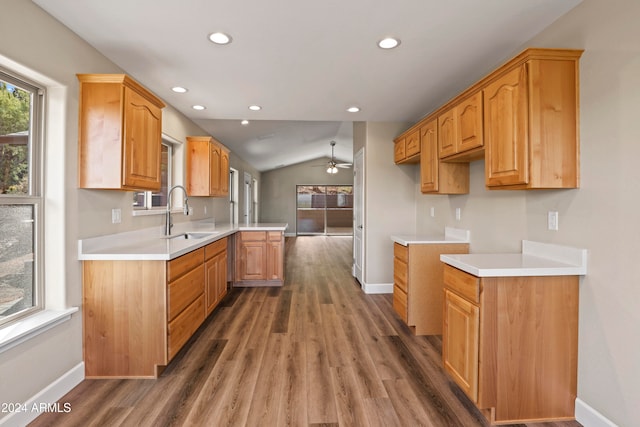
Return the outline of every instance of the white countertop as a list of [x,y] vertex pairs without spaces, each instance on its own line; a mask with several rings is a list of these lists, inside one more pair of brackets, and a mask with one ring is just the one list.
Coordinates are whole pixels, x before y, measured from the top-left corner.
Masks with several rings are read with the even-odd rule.
[[200,239],[166,238],[163,234],[163,227],[158,227],[84,239],[78,241],[78,260],[170,260],[204,246],[238,231],[284,231],[289,225],[285,223],[254,223],[233,225],[227,224],[215,224],[211,221],[204,220],[175,224],[172,236],[190,232],[201,233],[213,233],[210,235]]
[[435,233],[431,234],[411,235],[392,235],[391,240],[403,246],[413,244],[463,243],[470,243],[470,230],[459,229],[450,227],[445,227],[445,230],[443,234]]
[[482,254],[460,254],[450,255],[444,254],[440,256],[440,261],[478,277],[502,277],[535,276],[582,275],[587,274],[587,250],[564,246],[522,240],[522,253]]

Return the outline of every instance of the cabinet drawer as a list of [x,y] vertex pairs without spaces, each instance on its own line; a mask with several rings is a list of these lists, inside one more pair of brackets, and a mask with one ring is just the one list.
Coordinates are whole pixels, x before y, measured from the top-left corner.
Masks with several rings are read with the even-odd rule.
[[394,257],[395,257],[401,260],[406,263],[408,262],[408,247],[402,245],[398,243],[394,243]]
[[408,320],[407,299],[407,294],[401,289],[397,286],[394,285],[393,298],[393,307],[396,312],[406,324]]
[[173,358],[203,322],[205,309],[204,306],[204,296],[201,295],[168,325],[168,347],[169,361]]
[[408,268],[407,264],[402,261],[398,258],[394,258],[394,284],[399,287],[407,293],[407,286]]
[[204,292],[204,265],[200,264],[198,267],[168,285],[168,312],[167,316],[169,321],[173,319]]
[[204,262],[204,247],[196,250],[172,260],[167,263],[167,281],[170,282],[183,275],[187,272],[193,269]]
[[467,273],[445,264],[443,276],[445,286],[452,290],[459,295],[474,303],[479,304],[480,283],[480,279],[477,277]]
[[227,249],[227,239],[226,237],[207,245],[204,249],[204,260],[208,260],[217,254]]
[[267,233],[269,242],[270,241],[280,241],[282,237],[282,233],[279,231],[270,231],[268,232]]
[[242,241],[266,241],[266,232],[264,231],[241,231],[240,236]]

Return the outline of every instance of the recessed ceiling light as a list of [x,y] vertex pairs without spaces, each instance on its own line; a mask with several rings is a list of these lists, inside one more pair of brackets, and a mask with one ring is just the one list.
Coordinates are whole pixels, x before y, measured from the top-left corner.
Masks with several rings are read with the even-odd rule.
[[245,119],[241,121],[241,125],[245,126],[249,124],[249,121]]
[[188,89],[178,86],[176,86],[172,88],[172,92],[173,91],[177,93],[185,93],[189,90]]
[[347,111],[352,113],[359,112],[360,110],[360,108],[356,106],[352,106],[348,108],[347,107]]
[[388,37],[383,39],[378,42],[378,46],[383,49],[392,49],[396,47],[400,44],[400,40],[392,37]]
[[257,111],[261,110],[262,107],[261,107],[257,105],[252,105],[248,107],[249,109],[253,111]]
[[194,105],[191,107],[195,110],[205,110],[206,108],[205,106],[199,105]]
[[215,32],[210,34],[209,33],[208,39],[212,42],[219,45],[225,45],[231,43],[232,39],[230,36],[224,33],[220,32]]

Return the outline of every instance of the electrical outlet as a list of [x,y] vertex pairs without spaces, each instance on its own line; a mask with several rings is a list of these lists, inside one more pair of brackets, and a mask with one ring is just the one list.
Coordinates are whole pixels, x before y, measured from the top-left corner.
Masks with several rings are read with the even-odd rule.
[[204,213],[206,216],[207,212],[207,206],[204,206]]
[[455,213],[456,220],[459,221],[461,220],[461,208],[456,208]]
[[112,209],[112,224],[117,224],[121,223],[121,209],[117,208],[113,208],[115,209]]
[[435,217],[435,207],[431,207],[430,210],[430,215],[431,217]]
[[559,227],[559,221],[558,212],[556,211],[549,211],[548,214],[548,230],[557,231],[558,231]]

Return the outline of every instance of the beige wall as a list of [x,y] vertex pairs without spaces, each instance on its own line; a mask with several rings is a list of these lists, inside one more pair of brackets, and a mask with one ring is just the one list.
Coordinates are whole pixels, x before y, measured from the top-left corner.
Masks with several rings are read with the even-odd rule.
[[357,123],[354,129],[354,148],[365,146],[364,167],[365,171],[364,186],[364,237],[365,241],[364,258],[364,289],[379,285],[393,284],[393,243],[390,239],[391,234],[410,234],[415,232],[416,223],[415,212],[415,184],[419,171],[417,165],[395,166],[393,158],[394,151],[393,138],[409,127],[408,123],[375,122]]
[[[132,217],[132,193],[128,192],[77,189],[77,149],[78,85],[75,73],[117,73],[123,71],[29,0],[3,0],[0,16],[0,66],[12,68],[47,87],[47,135],[45,158],[46,180],[45,184],[47,220],[45,225],[46,299],[48,307],[59,309],[82,305],[81,264],[77,259],[77,241],[82,238],[156,226],[161,227],[163,216]],[[79,311],[71,320],[0,354],[0,402],[24,402],[82,362],[82,315]],[[207,135],[204,131],[169,105],[163,112],[163,133],[180,142],[184,142],[187,135]],[[176,221],[204,219],[204,206],[208,211],[207,217],[215,217],[217,222],[229,222],[229,205],[227,199],[191,198],[190,203],[194,208],[194,216],[173,215]],[[229,163],[242,174],[246,170],[259,180],[260,173],[232,153]],[[111,224],[111,208],[122,208],[122,224]],[[6,414],[0,414],[0,425]]]
[[[640,157],[640,30],[640,3],[636,0],[617,0],[611,1],[586,0],[556,22],[524,46],[581,48],[585,50],[580,63],[581,113],[580,122],[581,144],[581,188],[576,190],[491,192],[484,188],[483,162],[471,163],[471,194],[462,196],[422,196],[416,186],[418,230],[441,230],[446,224],[471,229],[471,250],[477,252],[518,251],[521,238],[587,248],[589,252],[588,274],[580,283],[578,398],[589,406],[620,426],[637,425],[640,418],[640,272],[637,266],[637,250],[640,239],[640,168],[638,164]],[[546,215],[550,210],[559,211],[559,231],[548,231]],[[462,220],[457,222],[454,215],[456,206],[462,208]],[[428,217],[431,205],[437,210],[435,219]]]
[[285,233],[295,235],[296,231],[296,185],[353,185],[353,169],[340,169],[337,174],[326,174],[326,167],[317,167],[317,165],[323,165],[328,162],[329,158],[318,159],[262,173],[261,193],[260,222],[285,222],[289,225]]

